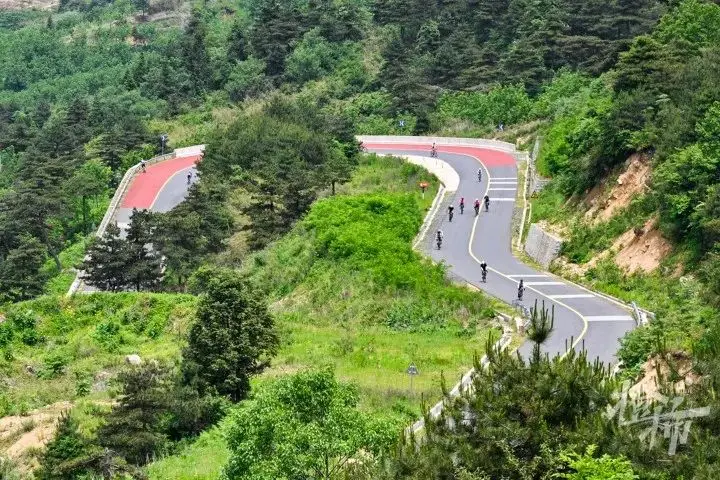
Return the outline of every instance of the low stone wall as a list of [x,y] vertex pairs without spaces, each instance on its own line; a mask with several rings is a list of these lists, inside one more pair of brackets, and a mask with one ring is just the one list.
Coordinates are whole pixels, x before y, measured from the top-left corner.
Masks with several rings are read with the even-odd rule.
[[531,224],[525,244],[525,252],[533,259],[547,269],[551,262],[558,257],[563,243],[562,239],[545,231],[537,224]]

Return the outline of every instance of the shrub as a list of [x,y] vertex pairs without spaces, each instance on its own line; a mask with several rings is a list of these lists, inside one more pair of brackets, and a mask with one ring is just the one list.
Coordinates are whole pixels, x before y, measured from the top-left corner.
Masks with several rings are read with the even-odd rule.
[[70,363],[71,359],[67,353],[62,351],[57,351],[46,356],[43,361],[43,367],[38,374],[39,377],[45,379],[52,379],[64,374],[66,366]]
[[22,309],[24,310],[14,310],[9,313],[6,319],[12,326],[13,330],[16,332],[23,343],[30,346],[36,345],[44,341],[44,339],[37,329],[37,318],[35,314],[32,310]]
[[479,125],[491,125],[495,126],[501,123],[508,125],[524,121],[529,118],[532,106],[532,102],[522,85],[511,85],[509,86],[496,86],[487,93],[475,92],[452,92],[443,94],[439,101],[438,112],[440,117],[446,119],[457,118],[470,120]]
[[97,325],[93,334],[93,338],[108,351],[112,352],[116,351],[122,343],[121,328],[120,324],[113,320],[106,320],[101,322]]

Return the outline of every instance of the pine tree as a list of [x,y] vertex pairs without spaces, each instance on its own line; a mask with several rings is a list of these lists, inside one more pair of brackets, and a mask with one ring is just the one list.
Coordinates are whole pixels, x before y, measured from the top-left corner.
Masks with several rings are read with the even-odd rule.
[[212,69],[210,67],[210,61],[205,42],[206,32],[206,28],[201,16],[201,11],[196,9],[193,12],[183,34],[181,45],[181,54],[184,66],[190,75],[197,93],[202,92],[211,87],[210,82]]
[[207,282],[206,291],[201,297],[194,322],[190,330],[187,347],[183,350],[183,367],[185,378],[202,393],[216,393],[236,402],[245,398],[250,390],[250,377],[261,373],[269,364],[270,358],[277,352],[278,338],[274,328],[274,322],[258,292],[253,291],[248,283],[238,277],[235,272],[222,270]]
[[230,63],[247,60],[248,56],[248,43],[245,34],[245,29],[242,23],[236,20],[233,24],[228,38],[228,42],[227,58]]
[[40,459],[40,469],[35,473],[37,480],[72,480],[92,473],[101,455],[101,449],[91,444],[90,440],[80,433],[78,421],[69,413],[64,413],[59,417],[57,430],[53,439],[48,444]]
[[121,237],[121,232],[117,224],[109,224],[104,235],[100,238],[94,240],[88,249],[87,256],[82,265],[83,278],[88,285],[94,286],[100,289],[115,292],[123,290],[131,281],[127,267],[130,263],[129,250],[125,241]]
[[284,71],[286,58],[291,52],[297,41],[304,33],[304,19],[302,14],[294,1],[259,0],[254,15],[253,24],[249,31],[249,40],[252,48],[253,56],[266,61],[266,73],[271,77],[279,77]]
[[117,377],[123,387],[116,405],[114,405],[104,424],[97,433],[98,441],[102,446],[110,449],[123,457],[132,464],[141,466],[148,463],[161,453],[167,443],[167,438],[163,431],[163,419],[166,414],[170,400],[169,395],[172,390],[172,380],[167,370],[156,362],[151,361],[142,365],[123,372]]
[[40,241],[30,235],[24,234],[19,239],[17,246],[9,251],[5,259],[0,265],[0,299],[14,302],[28,299],[38,295],[43,291],[46,278],[41,269],[45,261],[47,253],[45,248]]
[[203,230],[201,216],[196,212],[176,209],[161,216],[157,239],[155,244],[164,257],[169,274],[176,279],[179,286],[184,289],[190,275],[201,263],[207,251],[208,240]]
[[151,244],[156,230],[155,221],[150,211],[133,209],[130,220],[130,224],[126,237],[129,261],[128,270],[128,276],[136,291],[156,289],[161,280],[162,275],[161,260],[158,254],[152,248]]

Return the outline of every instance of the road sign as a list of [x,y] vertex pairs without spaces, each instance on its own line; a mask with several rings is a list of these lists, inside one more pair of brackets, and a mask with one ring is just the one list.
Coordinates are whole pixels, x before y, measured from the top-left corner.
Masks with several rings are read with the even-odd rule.
[[419,374],[419,372],[417,368],[414,363],[411,363],[406,372],[410,377],[410,392],[412,395],[413,389],[413,377]]
[[418,182],[422,192],[422,196],[424,199],[424,195],[426,190],[429,185],[429,183],[425,181]]

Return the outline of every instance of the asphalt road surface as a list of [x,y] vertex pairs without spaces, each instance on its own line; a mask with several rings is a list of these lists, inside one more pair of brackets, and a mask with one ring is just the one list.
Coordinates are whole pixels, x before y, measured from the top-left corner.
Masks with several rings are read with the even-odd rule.
[[[114,219],[124,231],[129,224],[133,208],[140,210],[145,209],[155,212],[167,212],[179,204],[186,198],[190,185],[196,182],[198,178],[196,168],[196,163],[201,158],[200,154],[191,156],[177,157],[155,164],[147,166],[146,172],[137,174],[133,179],[118,211]],[[190,183],[188,183],[187,173],[191,173]]]
[[[528,308],[545,303],[545,308],[554,309],[555,319],[553,332],[543,345],[543,350],[552,356],[565,353],[570,346],[577,350],[586,349],[590,361],[598,358],[606,364],[615,364],[620,337],[635,327],[635,321],[627,309],[622,306],[546,272],[536,270],[524,264],[513,256],[511,247],[512,235],[512,220],[518,186],[516,160],[512,155],[498,151],[466,146],[438,146],[438,157],[452,166],[461,178],[458,189],[444,204],[422,245],[423,249],[436,260],[447,264],[452,275],[510,304],[517,300],[519,282],[523,279],[525,287],[522,304]],[[429,155],[430,145],[366,143],[367,150],[400,155]],[[476,217],[473,206],[475,198],[482,200],[486,193],[490,198],[489,212],[484,212],[484,206]],[[489,267],[486,283],[482,283],[479,263],[484,259]],[[434,233],[439,229],[445,233],[441,249],[437,249]],[[452,222],[448,221],[447,204],[456,206]],[[529,341],[519,348],[522,355],[527,355],[532,349]],[[465,200],[465,212],[461,215],[458,203],[463,196]],[[478,181],[477,170],[483,169],[482,181]]]

